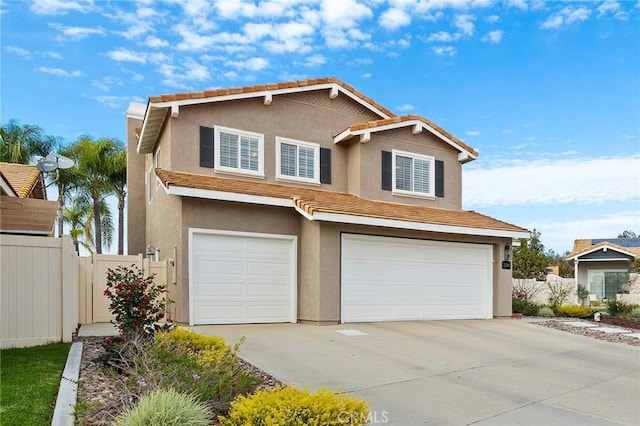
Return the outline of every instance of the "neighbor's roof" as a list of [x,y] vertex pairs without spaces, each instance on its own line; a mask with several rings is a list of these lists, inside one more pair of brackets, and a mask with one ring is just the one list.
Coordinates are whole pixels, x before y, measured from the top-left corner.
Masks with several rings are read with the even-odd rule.
[[328,77],[287,82],[274,83],[221,89],[216,89],[164,95],[150,97],[147,104],[140,136],[137,148],[137,153],[150,153],[154,146],[169,112],[173,115],[179,114],[179,106],[260,97],[264,97],[265,106],[271,103],[272,96],[306,91],[327,89],[331,92],[327,95],[333,98],[340,92],[360,103],[384,119],[397,116],[392,112],[355,89],[351,86],[334,77]]
[[478,154],[475,150],[442,128],[426,118],[418,115],[405,115],[355,124],[350,126],[345,130],[335,136],[334,142],[337,143],[343,140],[347,140],[359,135],[361,136],[361,140],[365,142],[369,140],[371,132],[384,131],[404,127],[413,127],[412,132],[415,134],[419,133],[424,129],[434,134],[455,148],[462,154],[467,154],[459,157],[460,161],[465,161],[477,158]]
[[0,232],[4,233],[26,235],[40,235],[44,236],[53,235],[56,215],[58,207],[58,202],[32,198],[21,198],[2,195],[0,198]]
[[611,241],[607,240],[575,240],[573,246],[573,252],[567,255],[567,260],[572,260],[578,257],[583,256],[586,254],[592,253],[601,249],[609,249],[614,250],[626,255],[636,257],[640,257],[640,246],[624,246],[610,242],[620,239],[628,239],[626,238],[612,238]]
[[309,220],[316,220],[420,230],[460,234],[523,238],[529,238],[529,230],[472,211],[452,210],[367,200],[350,194],[260,182],[221,178],[209,176],[156,169],[156,173],[169,194],[230,201],[235,201],[288,207],[292,207]]
[[[29,165],[0,162],[0,178],[2,181],[3,190],[9,195],[24,198],[35,198],[46,199],[46,195],[43,182],[42,173],[33,165]],[[5,183],[10,188],[5,188]]]

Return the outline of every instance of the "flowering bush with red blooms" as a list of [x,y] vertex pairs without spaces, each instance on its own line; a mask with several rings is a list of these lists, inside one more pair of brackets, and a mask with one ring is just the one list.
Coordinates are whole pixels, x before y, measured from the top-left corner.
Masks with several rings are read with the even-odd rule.
[[107,288],[104,293],[110,300],[110,310],[116,318],[110,322],[116,325],[125,339],[146,334],[151,336],[158,327],[157,322],[163,318],[168,300],[165,300],[167,290],[165,285],[159,285],[154,282],[155,275],[144,277],[143,272],[134,265],[130,267],[119,267],[107,270]]

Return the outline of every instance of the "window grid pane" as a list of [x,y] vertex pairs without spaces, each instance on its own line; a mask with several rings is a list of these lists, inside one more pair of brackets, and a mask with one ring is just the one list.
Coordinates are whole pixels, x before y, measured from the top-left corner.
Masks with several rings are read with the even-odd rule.
[[238,136],[232,134],[220,132],[220,165],[225,167],[236,168],[238,167]]
[[258,143],[258,139],[244,136],[240,138],[241,151],[240,149],[240,168],[246,170],[258,171],[259,162]]
[[405,157],[397,155],[396,158],[396,189],[408,191],[412,191],[412,181],[411,177],[412,173],[412,159],[408,157]]
[[312,148],[300,146],[298,147],[299,159],[299,164],[298,177],[305,178],[314,179],[314,149]]
[[426,160],[414,159],[414,179],[413,179],[415,192],[428,193],[430,192],[430,184],[429,180],[430,168],[430,162]]
[[284,143],[280,143],[280,171],[282,175],[289,176],[296,176],[296,155],[297,147],[294,145]]

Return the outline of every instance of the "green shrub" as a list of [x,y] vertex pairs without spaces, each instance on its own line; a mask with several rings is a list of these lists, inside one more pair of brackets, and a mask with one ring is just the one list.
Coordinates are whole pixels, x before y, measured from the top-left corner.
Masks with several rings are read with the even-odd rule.
[[556,307],[555,312],[558,316],[565,316],[575,318],[589,318],[591,315],[591,308],[577,305],[562,305]]
[[[122,382],[123,393],[134,399],[159,389],[174,389],[179,392],[192,394],[200,401],[207,404],[217,415],[228,412],[230,404],[237,396],[254,392],[261,383],[259,379],[240,367],[237,355],[239,344],[232,347],[225,345],[223,339],[193,336],[186,332],[157,332],[153,340],[144,338],[132,339],[125,342],[119,354],[119,361],[112,361],[112,367],[127,379]],[[192,338],[201,345],[196,349],[187,343]],[[202,346],[210,348],[202,350]]]
[[636,307],[634,308],[633,308],[630,314],[630,316],[636,318],[640,318],[640,307]]
[[615,299],[611,299],[607,301],[607,312],[611,315],[615,316],[617,315],[624,316],[628,316],[632,314],[633,309],[639,305],[630,304],[626,304]]
[[588,300],[590,294],[590,291],[583,285],[582,284],[578,284],[576,292],[576,294],[581,304],[585,305],[585,301],[589,301]]
[[554,309],[564,303],[567,298],[573,291],[573,286],[569,284],[562,281],[556,281],[554,282],[547,282],[547,286],[549,291],[548,301],[550,306]]
[[285,426],[296,425],[364,425],[368,423],[368,404],[356,398],[342,394],[338,394],[325,388],[321,388],[314,393],[310,393],[306,387],[303,391],[293,387],[286,387],[273,390],[261,391],[249,396],[241,396],[232,403],[228,417],[219,417],[222,426],[261,425]]
[[537,315],[540,306],[530,301],[514,298],[512,300],[512,313],[521,313],[528,316],[533,316]]
[[554,311],[549,307],[545,306],[543,307],[541,307],[538,311],[538,316],[545,317],[554,317],[555,315]]
[[202,403],[196,400],[193,395],[178,392],[172,389],[163,389],[148,394],[140,398],[137,404],[118,415],[113,426],[144,426],[148,425],[163,426],[206,426],[213,423],[213,413]]

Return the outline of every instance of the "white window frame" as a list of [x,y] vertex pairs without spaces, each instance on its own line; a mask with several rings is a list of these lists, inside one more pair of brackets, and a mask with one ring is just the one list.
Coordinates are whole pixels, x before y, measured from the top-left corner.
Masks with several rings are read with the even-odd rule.
[[[319,144],[276,136],[276,180],[294,181],[315,184],[320,184],[320,146]],[[314,174],[313,178],[307,178],[305,177],[285,175],[281,173],[281,145],[284,143],[290,145],[294,145],[297,147],[304,147],[313,149],[314,155],[313,163],[314,165]],[[296,158],[296,174],[298,174],[298,170],[297,157]]]
[[153,163],[149,168],[147,172],[147,199],[149,204],[152,202],[153,198],[153,182],[152,184],[154,172]]
[[[160,168],[160,149],[158,149],[155,154],[155,168]],[[156,190],[160,187],[161,183],[159,179],[156,179]]]
[[[214,169],[219,172],[223,172],[235,174],[240,174],[254,176],[264,178],[264,135],[262,134],[220,126],[214,126]],[[256,171],[243,169],[239,166],[242,159],[238,158],[239,167],[236,168],[232,167],[224,166],[220,164],[221,157],[220,152],[220,133],[222,132],[237,135],[239,138],[245,136],[258,139],[258,170]],[[240,156],[240,147],[238,147],[238,152]]]
[[[435,158],[431,156],[403,151],[397,150],[392,150],[392,191],[394,194],[411,196],[426,198],[435,198]],[[409,191],[396,188],[396,160],[398,156],[427,161],[430,163],[428,180],[429,178],[429,186],[430,192]],[[412,184],[413,186],[413,164],[412,167],[411,174]]]

